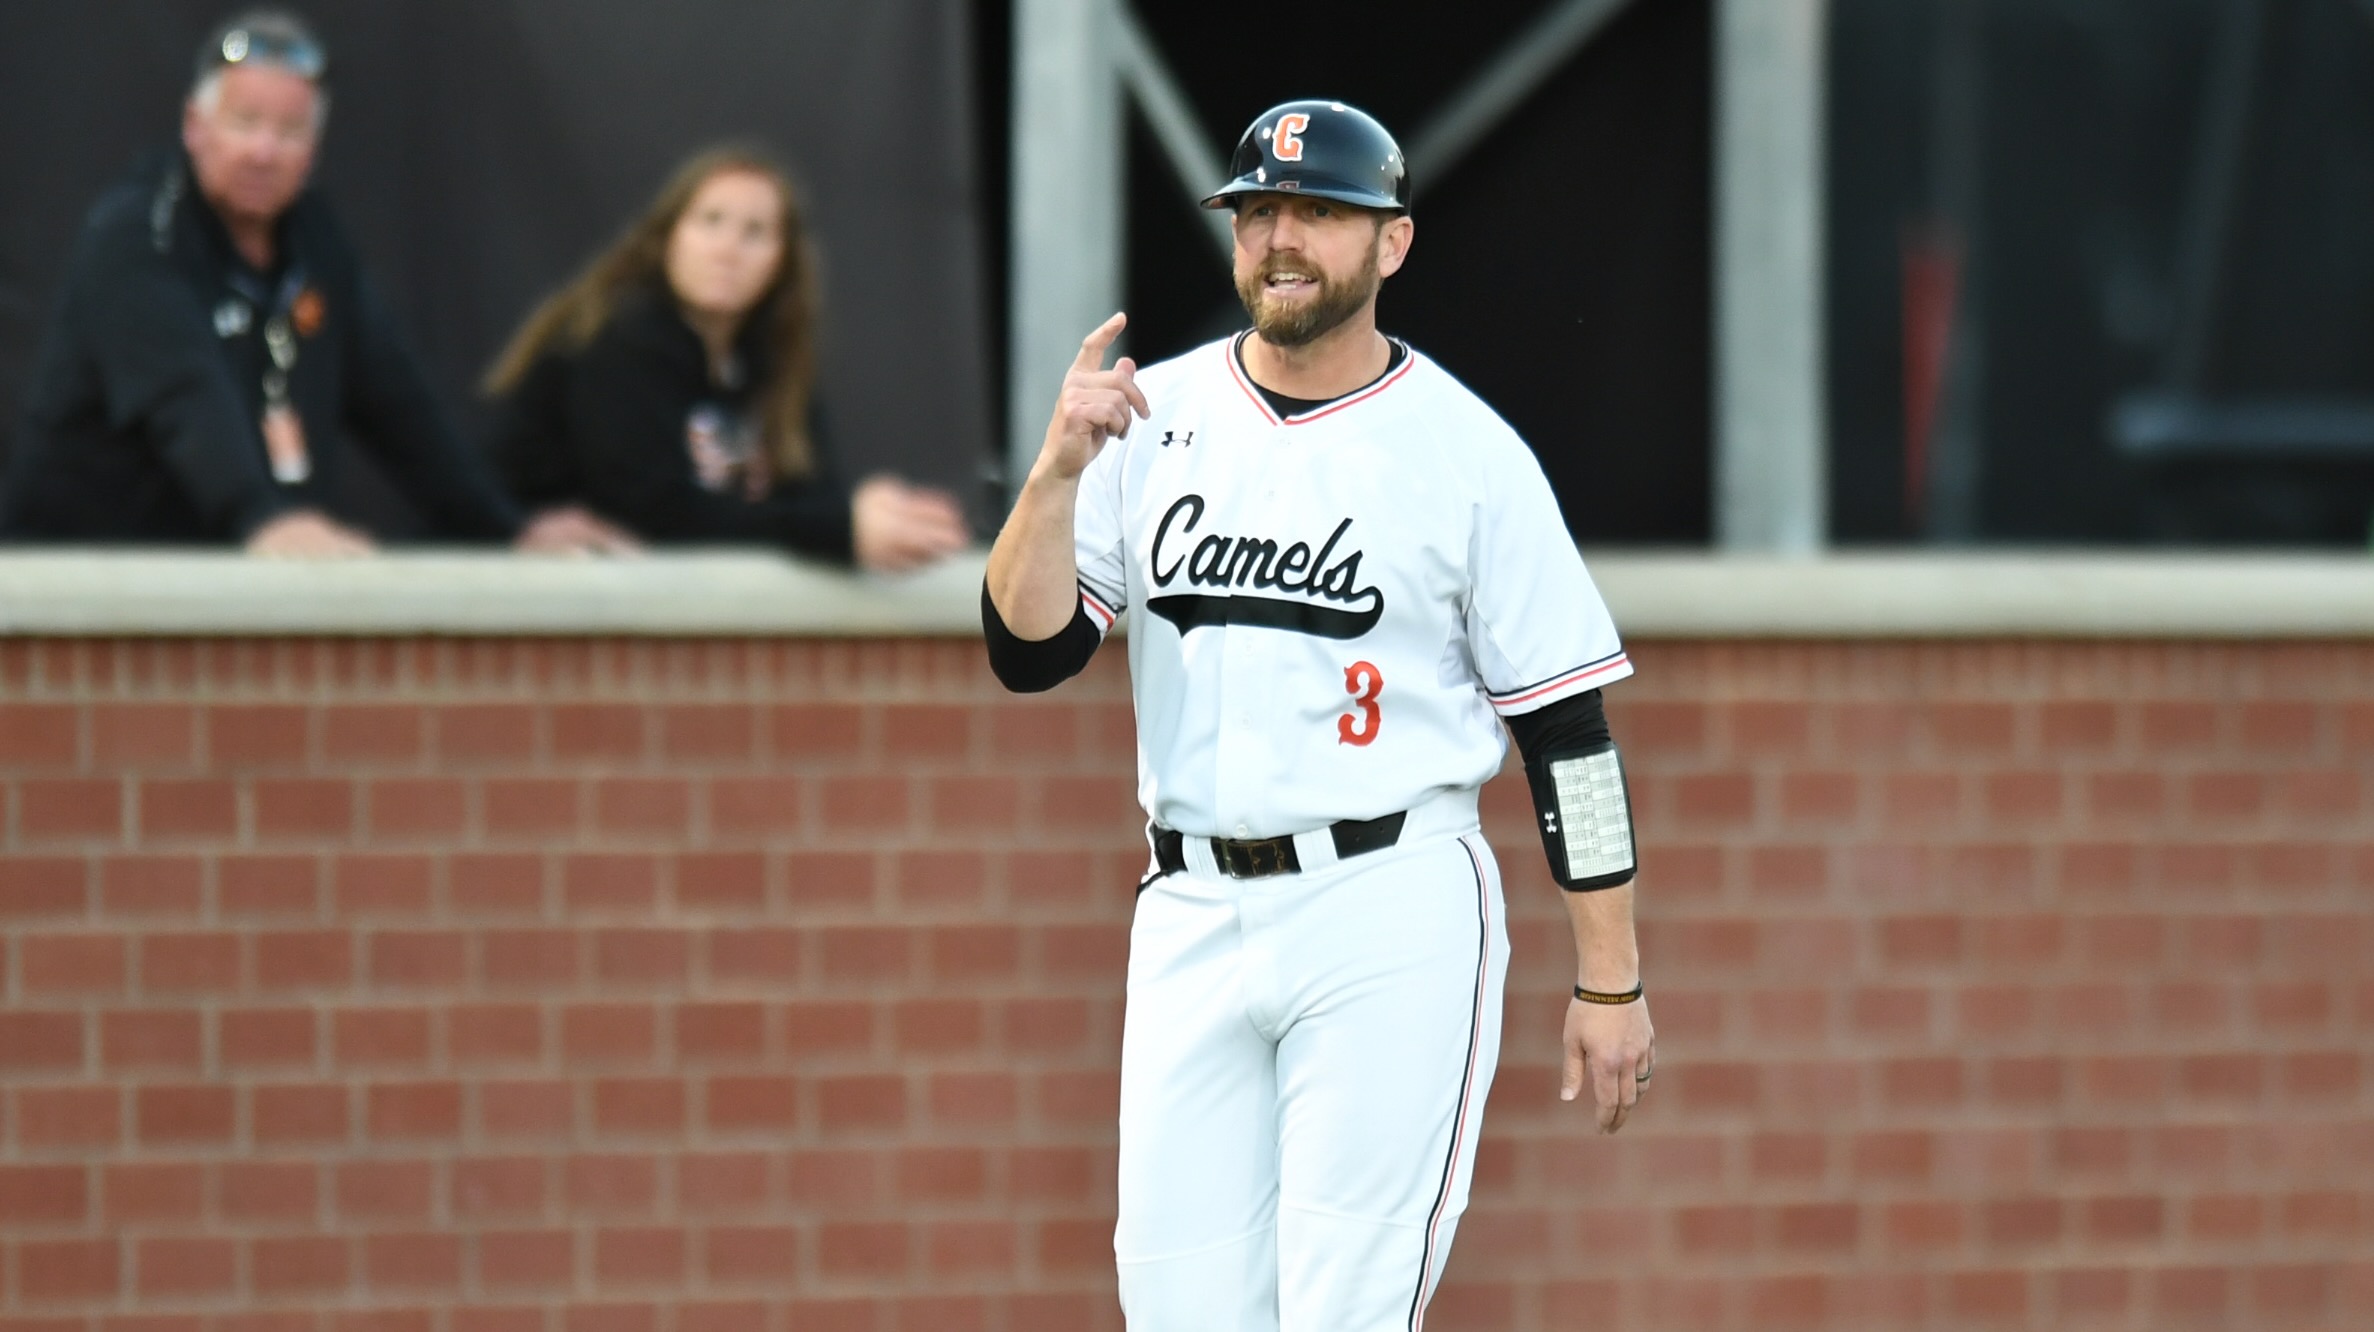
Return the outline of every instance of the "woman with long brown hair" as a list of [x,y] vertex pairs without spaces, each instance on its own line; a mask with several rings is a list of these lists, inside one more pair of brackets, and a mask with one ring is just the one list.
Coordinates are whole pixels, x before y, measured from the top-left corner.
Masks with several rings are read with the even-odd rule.
[[515,493],[528,503],[582,502],[655,543],[762,543],[887,571],[915,568],[960,549],[969,538],[954,498],[880,473],[849,487],[836,473],[815,427],[813,392],[815,325],[814,271],[795,192],[785,172],[756,150],[731,146],[706,150],[683,164],[627,233],[533,312],[488,373],[484,388],[500,401],[493,449]]

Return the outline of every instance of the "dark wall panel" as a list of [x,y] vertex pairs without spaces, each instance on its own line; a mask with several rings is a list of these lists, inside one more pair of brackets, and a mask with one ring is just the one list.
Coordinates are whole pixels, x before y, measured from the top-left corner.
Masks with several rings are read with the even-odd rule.
[[[2374,11],[2361,0],[1842,0],[1833,9],[1829,248],[1834,530],[1841,541],[2364,543],[2374,479],[2374,437],[2303,463],[2276,432],[2234,440],[2197,473],[2120,449],[2111,421],[2121,403],[2157,390],[2209,403],[2374,414]],[[1943,235],[1957,243],[1963,266],[1957,354],[1968,358],[1938,404],[1939,418],[1963,421],[1975,446],[1958,523],[1946,521],[1940,473],[1908,483],[1904,337],[1906,241]],[[2262,34],[2237,97],[2215,96],[2241,17]],[[2220,135],[2236,143],[2227,207],[2200,208]],[[2181,373],[2187,318],[2202,328],[2197,371]],[[1970,71],[1964,115],[1951,114],[1950,66]],[[2195,232],[2215,238],[2197,264],[2187,250]]]

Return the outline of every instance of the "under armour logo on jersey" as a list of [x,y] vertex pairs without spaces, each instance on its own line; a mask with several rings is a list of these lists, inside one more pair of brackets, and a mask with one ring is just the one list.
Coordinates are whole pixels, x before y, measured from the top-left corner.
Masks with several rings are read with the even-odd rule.
[[[1340,521],[1317,551],[1299,540],[1283,547],[1274,538],[1205,534],[1188,554],[1165,560],[1165,546],[1175,535],[1182,543],[1196,528],[1207,507],[1202,496],[1188,493],[1172,504],[1157,525],[1150,552],[1150,574],[1155,587],[1168,588],[1184,573],[1190,587],[1249,588],[1304,594],[1295,598],[1229,593],[1177,593],[1149,598],[1148,609],[1177,626],[1182,635],[1199,626],[1235,624],[1281,629],[1348,641],[1366,634],[1380,620],[1385,600],[1379,587],[1359,585],[1360,550],[1336,558],[1334,553],[1352,525],[1350,517]],[[1316,604],[1307,597],[1358,607],[1344,610]]]
[[1175,442],[1182,447],[1188,447],[1192,445],[1194,431],[1189,431],[1182,435],[1178,435],[1173,431],[1167,429],[1160,443],[1167,448]]

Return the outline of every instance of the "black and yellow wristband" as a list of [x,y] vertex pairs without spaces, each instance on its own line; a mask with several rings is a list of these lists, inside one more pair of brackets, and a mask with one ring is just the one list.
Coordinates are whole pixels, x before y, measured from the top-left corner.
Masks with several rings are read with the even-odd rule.
[[1643,985],[1637,984],[1628,991],[1609,993],[1590,990],[1578,984],[1574,988],[1574,998],[1579,1001],[1604,1005],[1621,1005],[1638,1001],[1644,997]]

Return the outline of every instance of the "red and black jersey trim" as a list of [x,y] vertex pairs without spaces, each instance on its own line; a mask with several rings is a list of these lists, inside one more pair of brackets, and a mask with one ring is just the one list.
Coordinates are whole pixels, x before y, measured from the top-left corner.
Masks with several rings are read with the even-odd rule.
[[1295,426],[1311,423],[1377,396],[1405,378],[1418,361],[1415,351],[1405,348],[1399,364],[1365,387],[1302,412],[1282,417],[1272,408],[1246,374],[1240,361],[1239,348],[1247,334],[1240,334],[1220,344],[1231,376],[1256,411],[1272,425]]
[[1095,622],[1100,634],[1109,631],[1120,611],[1083,581],[1078,584],[1083,607]]
[[1504,712],[1562,692],[1592,688],[1629,672],[1631,668],[1626,652],[1620,650],[1602,658],[1570,669],[1553,676],[1505,691],[1488,692],[1487,697],[1496,710]]
[[1436,1199],[1429,1210],[1421,1259],[1407,1321],[1408,1332],[1422,1332],[1425,1310],[1432,1293],[1434,1269],[1462,1155],[1468,1148],[1471,1123],[1479,1114],[1477,1078],[1484,1036],[1485,1014],[1491,975],[1491,893],[1477,852],[1463,836],[1459,843],[1468,856],[1475,881],[1479,931],[1476,981],[1471,1011],[1470,1037],[1460,1089]]

